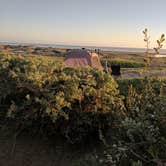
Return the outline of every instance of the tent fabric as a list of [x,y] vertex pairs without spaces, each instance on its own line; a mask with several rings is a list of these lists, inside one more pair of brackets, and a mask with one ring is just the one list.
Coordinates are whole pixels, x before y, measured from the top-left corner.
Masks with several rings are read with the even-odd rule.
[[83,49],[84,50],[77,49],[75,50],[71,50],[71,51],[67,53],[65,60],[66,65],[70,67],[81,67],[90,66],[97,69],[101,70],[102,68],[102,64],[101,66],[100,60],[98,56],[99,55],[94,52],[91,52],[87,50]]

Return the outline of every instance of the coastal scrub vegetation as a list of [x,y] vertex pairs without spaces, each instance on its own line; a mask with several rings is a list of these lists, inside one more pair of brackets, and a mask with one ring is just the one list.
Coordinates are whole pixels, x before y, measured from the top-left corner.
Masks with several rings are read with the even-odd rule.
[[0,123],[12,129],[14,133],[20,134],[24,132],[31,134],[35,134],[55,140],[58,134],[71,144],[78,144],[100,141],[103,145],[103,151],[88,154],[82,158],[78,158],[72,165],[79,166],[88,165],[95,166],[100,165],[104,166],[111,165],[133,166],[152,165],[160,165],[165,163],[166,150],[166,79],[155,78],[114,80],[110,74],[88,68],[75,69],[73,68],[68,68],[46,57],[29,57],[4,55],[0,54]]
[[[136,68],[145,67],[146,65],[146,63],[145,62],[137,61],[130,59],[132,60],[121,58],[107,58],[107,66],[110,67],[114,65],[118,65],[122,68]],[[102,62],[103,66],[105,63],[105,59],[103,58],[101,62]]]

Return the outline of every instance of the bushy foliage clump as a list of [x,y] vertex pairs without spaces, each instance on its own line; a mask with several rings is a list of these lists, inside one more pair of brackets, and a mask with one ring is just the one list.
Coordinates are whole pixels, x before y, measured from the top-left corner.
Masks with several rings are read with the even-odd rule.
[[161,91],[166,89],[165,86],[166,88],[166,78],[164,77],[157,78],[153,77],[151,78],[145,77],[147,78],[134,78],[118,79],[116,80],[119,88],[120,94],[124,96],[127,96],[129,91],[130,86],[132,86],[135,90],[141,94],[142,90],[143,88],[144,90],[144,85],[147,84],[147,83],[150,78],[151,85],[154,91],[154,93],[159,94]]
[[[30,57],[6,56],[0,55],[0,121],[6,120],[16,127],[17,132],[24,130],[33,133],[39,133],[56,139],[56,134],[63,136],[72,143],[81,142],[91,139],[94,141],[98,139],[102,140],[105,146],[104,151],[99,154],[96,153],[85,156],[86,164],[93,165],[127,165],[137,166],[148,165],[159,165],[164,164],[166,155],[165,151],[166,139],[166,134],[165,130],[166,126],[166,83],[165,79],[152,79],[148,78],[144,79],[118,80],[118,85],[115,81],[109,74],[88,68],[74,69],[76,68],[67,68],[62,65],[59,65],[52,59],[40,57]],[[82,165],[82,160],[75,163],[75,165]],[[118,90],[119,85],[120,94]]]
[[94,70],[89,68],[76,69],[70,68],[66,68],[51,61],[40,57],[36,58],[10,57],[1,56],[0,63],[0,88],[2,89],[0,92],[0,104],[9,119],[14,119],[17,123],[25,128],[38,127],[45,132],[51,135],[58,131],[70,141],[79,141],[92,135],[98,135],[98,131],[100,130],[104,131],[113,122],[108,119],[111,115],[113,119],[122,115],[123,113],[123,106],[122,101],[117,89],[117,84],[110,75],[103,72]]
[[132,146],[131,147],[132,151],[130,150],[131,152],[135,152],[137,156],[134,157],[136,157],[140,156],[140,160],[142,157],[142,162],[149,163],[147,162],[154,163],[158,163],[162,161],[164,162],[164,159],[166,155],[165,151],[166,147],[166,134],[165,130],[166,124],[166,94],[163,93],[163,87],[161,87],[160,92],[161,93],[156,93],[154,87],[153,89],[152,83],[148,80],[144,87],[145,88],[140,91],[136,91],[132,86],[129,88],[128,96],[126,101],[126,105],[128,113],[128,115],[124,121],[122,123],[122,127],[128,141]]
[[[127,165],[136,166],[149,166],[164,165],[166,161],[166,134],[165,130],[166,126],[166,93],[163,93],[163,88],[161,84],[160,93],[156,93],[153,83],[155,83],[149,79],[148,80],[144,80],[144,84],[142,84],[142,89],[137,89],[132,85],[129,86],[128,91],[124,102],[126,110],[125,118],[119,123],[116,123],[116,130],[114,134],[110,133],[111,137],[111,142],[108,138],[103,154],[99,153],[90,154],[86,159],[89,158],[88,162],[85,163],[91,163],[91,165],[107,166],[108,165],[118,166],[116,165],[125,166],[129,166]],[[81,166],[85,164],[79,164]]]
[[[118,65],[122,68],[135,68],[144,67],[147,65],[143,62],[140,62],[132,60],[124,59],[116,58],[114,59],[108,59],[107,62],[108,67],[110,67],[114,65]],[[103,66],[105,64],[105,60],[103,58],[102,62]]]
[[154,85],[154,80],[146,79],[142,85],[142,89],[137,89],[132,85],[129,86],[124,102],[126,110],[125,119],[121,121],[118,125],[117,129],[111,144],[109,144],[104,153],[102,159],[104,165],[110,164],[113,165],[120,165],[124,166],[131,165],[161,165],[165,163],[166,159],[166,134],[165,130],[166,126],[166,88],[165,84],[161,84],[158,88],[160,90],[159,94],[156,90],[156,88]]

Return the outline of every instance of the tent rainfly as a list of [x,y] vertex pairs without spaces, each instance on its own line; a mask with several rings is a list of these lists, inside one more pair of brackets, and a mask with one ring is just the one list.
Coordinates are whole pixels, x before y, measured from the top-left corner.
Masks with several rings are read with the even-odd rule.
[[80,67],[91,66],[93,68],[97,69],[102,70],[103,68],[100,61],[98,54],[94,52],[91,52],[85,49],[74,49],[70,51],[69,51],[66,56],[65,58],[65,62],[67,66],[72,67]]

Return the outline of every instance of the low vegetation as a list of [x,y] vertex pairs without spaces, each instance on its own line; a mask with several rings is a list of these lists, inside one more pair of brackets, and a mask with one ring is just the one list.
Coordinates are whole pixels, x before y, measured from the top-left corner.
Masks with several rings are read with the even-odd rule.
[[160,165],[166,163],[166,134],[165,130],[166,126],[166,79],[157,78],[153,79],[148,78],[144,79],[120,80],[115,81],[109,74],[88,68],[79,69],[67,68],[57,62],[56,60],[45,57],[29,57],[4,55],[0,54],[0,118],[1,124],[12,127],[13,131],[20,134],[24,132],[42,136],[50,139],[55,140],[58,135],[62,136],[68,143],[78,145],[82,144],[87,145],[92,142],[100,141],[103,146],[102,150],[87,154],[77,159],[72,165],[77,166],[89,165],[94,166],[120,165],[125,166]]
[[17,124],[23,124],[22,128],[31,128],[30,126],[34,123],[39,124],[45,129],[48,123],[48,128],[52,125],[53,130],[48,132],[51,135],[58,130],[63,135],[70,141],[76,141],[72,139],[82,140],[84,136],[87,137],[91,132],[97,134],[98,130],[104,130],[108,125],[107,117],[112,116],[120,116],[123,112],[122,100],[118,93],[117,85],[111,76],[103,72],[99,72],[88,68],[77,70],[78,69],[64,68],[62,65],[58,66],[53,62],[33,58],[33,60],[24,58],[10,57],[6,58],[5,56],[1,57],[0,88],[1,86],[0,98],[1,106],[9,119],[13,119],[18,120]]
[[[136,68],[145,67],[146,65],[146,63],[144,62],[133,60],[126,59],[120,58],[109,58],[108,60],[107,58],[107,63],[108,67],[110,67],[114,65],[118,65],[122,68]],[[102,63],[104,66],[105,60],[105,59],[102,59]]]

